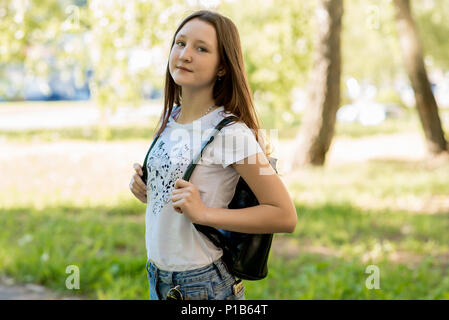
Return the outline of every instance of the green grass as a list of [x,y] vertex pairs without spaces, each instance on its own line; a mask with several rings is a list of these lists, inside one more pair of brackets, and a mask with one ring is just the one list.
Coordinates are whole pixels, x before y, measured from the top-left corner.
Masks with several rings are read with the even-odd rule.
[[[247,299],[449,299],[449,278],[447,272],[449,264],[449,210],[431,214],[425,211],[411,212],[389,206],[388,198],[414,195],[423,199],[436,194],[449,195],[449,188],[445,181],[449,181],[449,165],[443,165],[430,171],[425,166],[401,162],[372,162],[367,164],[302,170],[303,178],[291,184],[290,189],[294,195],[299,219],[294,234],[277,234],[274,241],[291,241],[294,251],[289,255],[276,248],[270,254],[268,278],[260,281],[245,281]],[[85,297],[103,299],[148,299],[148,286],[145,270],[146,257],[144,239],[144,205],[123,195],[124,200],[94,207],[69,204],[45,207],[41,209],[11,206],[0,213],[0,270],[21,282],[30,282],[43,284],[65,295],[81,295]],[[70,264],[80,268],[80,290],[71,291],[64,287],[68,275],[64,272]],[[369,275],[365,271],[368,265],[377,265],[380,271],[380,289],[366,289],[365,282]],[[379,205],[374,209],[363,208],[356,200],[357,196],[369,198]],[[314,253],[309,250],[315,247],[325,248],[329,252]],[[396,253],[402,254],[402,261],[394,261],[389,258]]]
[[[449,279],[446,274],[448,265],[438,259],[438,255],[447,252],[449,219],[447,215],[409,215],[405,212],[379,212],[363,211],[349,206],[328,204],[320,207],[297,207],[299,222],[295,233],[288,235],[276,235],[276,240],[287,238],[297,243],[299,249],[297,257],[287,257],[275,251],[270,254],[268,278],[257,282],[245,281],[246,299],[449,299]],[[41,283],[65,295],[80,295],[91,298],[108,299],[147,299],[148,287],[145,271],[143,206],[130,204],[115,208],[104,207],[84,208],[66,207],[46,208],[40,211],[28,208],[11,209],[1,212],[0,222],[3,227],[0,239],[0,269],[20,282]],[[362,254],[373,250],[380,243],[382,257],[398,249],[424,255],[422,261],[413,268],[405,264],[397,264],[384,259],[377,261],[361,261]],[[68,265],[77,265],[80,271],[80,290],[69,290],[64,287],[68,276],[65,272]],[[368,276],[365,272],[367,265],[378,265],[380,272],[380,289],[366,289],[365,282]],[[302,253],[301,247],[319,245],[341,252],[342,256]],[[410,224],[412,232],[403,236],[400,231],[404,223]]]
[[[406,212],[399,212],[360,210],[348,204],[328,204],[318,206],[296,206],[299,216],[297,230],[291,235],[275,236],[294,244],[298,251],[289,255],[272,253],[270,257],[270,274],[268,278],[258,282],[246,282],[248,296],[254,299],[449,299],[449,277],[447,272],[449,265],[448,252],[449,236],[447,232],[449,225],[449,213],[431,216],[423,214],[410,215]],[[368,289],[365,284],[369,275],[365,269],[371,265],[377,266],[380,272],[379,289]],[[420,257],[417,262],[407,261],[393,262],[388,258],[398,252]],[[311,254],[306,249],[318,246],[328,248],[329,254]],[[411,231],[404,235],[403,228],[406,224]]]
[[372,299],[380,300],[385,299],[449,299],[449,279],[443,276],[444,271],[439,267],[435,267],[431,260],[425,261],[413,270],[405,265],[393,265],[384,261],[375,264],[379,267],[379,289],[368,289],[365,284],[370,274],[365,271],[367,266],[356,261],[348,261],[336,258],[321,258],[316,255],[304,254],[296,259],[286,261],[279,259],[270,261],[270,277],[254,284],[246,282],[247,295],[253,299],[323,299],[327,300],[340,299],[351,299],[355,300]]
[[[18,208],[3,211],[0,216],[2,228],[0,243],[0,270],[12,276],[20,282],[41,283],[64,295],[79,295],[95,299],[145,299],[148,287],[145,270],[146,254],[144,250],[144,220],[142,214],[142,206],[131,205],[114,209],[99,207],[84,208],[68,207],[46,208],[41,211],[28,208]],[[70,273],[66,274],[66,268],[71,265],[77,266],[80,271],[80,290],[68,290],[65,286],[65,282]]]
[[[84,127],[78,127],[59,129],[41,129],[18,131],[0,131],[0,138],[6,141],[25,143],[36,142],[54,142],[66,140],[97,141],[101,140],[101,130],[95,126],[88,126]],[[116,126],[110,127],[110,136],[105,140],[112,141],[128,141],[138,139],[148,139],[154,135],[154,132],[158,119],[154,118],[151,118],[147,126],[138,125],[128,126]]]

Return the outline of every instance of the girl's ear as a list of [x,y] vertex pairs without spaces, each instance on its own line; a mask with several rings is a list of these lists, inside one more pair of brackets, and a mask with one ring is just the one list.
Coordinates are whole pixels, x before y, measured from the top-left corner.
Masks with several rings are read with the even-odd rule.
[[221,77],[225,75],[226,73],[224,68],[221,68],[217,74],[220,78]]

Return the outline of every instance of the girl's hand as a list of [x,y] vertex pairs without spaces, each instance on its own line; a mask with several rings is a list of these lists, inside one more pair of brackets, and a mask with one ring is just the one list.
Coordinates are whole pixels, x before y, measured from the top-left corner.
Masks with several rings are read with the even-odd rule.
[[175,183],[173,192],[172,193],[172,200],[173,206],[176,211],[181,214],[185,214],[189,220],[190,220],[194,223],[203,224],[205,220],[206,212],[207,208],[201,200],[199,191],[196,186],[189,182],[182,179],[177,179]]
[[133,166],[136,172],[133,176],[129,185],[131,191],[137,199],[146,204],[147,202],[146,186],[142,180],[141,177],[143,174],[142,168],[140,164],[136,163],[135,162]]

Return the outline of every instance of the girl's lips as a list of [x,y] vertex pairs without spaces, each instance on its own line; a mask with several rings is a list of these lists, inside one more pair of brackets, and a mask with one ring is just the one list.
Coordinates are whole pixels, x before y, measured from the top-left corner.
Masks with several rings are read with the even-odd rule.
[[183,68],[177,67],[178,69],[184,71],[189,72],[193,72],[189,70]]

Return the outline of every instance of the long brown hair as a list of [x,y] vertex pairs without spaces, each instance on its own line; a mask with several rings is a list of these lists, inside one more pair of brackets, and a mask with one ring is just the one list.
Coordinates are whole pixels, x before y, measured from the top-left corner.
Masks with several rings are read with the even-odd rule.
[[[267,153],[267,149],[263,135],[261,136],[259,130],[261,128],[259,119],[255,109],[250,88],[244,66],[244,62],[238,30],[233,22],[228,18],[216,12],[208,10],[200,10],[191,14],[183,20],[175,32],[170,49],[170,54],[173,47],[176,36],[182,27],[189,21],[195,18],[211,24],[216,30],[220,62],[224,67],[226,72],[221,81],[216,81],[213,88],[213,96],[216,105],[223,106],[225,110],[234,114],[251,129],[255,132],[256,138],[265,154],[269,156],[272,152]],[[169,63],[167,63],[165,82],[164,99],[164,109],[157,125],[161,124],[154,136],[161,134],[166,126],[173,108],[174,104],[180,105],[182,98],[181,86],[176,84],[170,74],[169,67]]]

